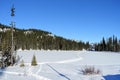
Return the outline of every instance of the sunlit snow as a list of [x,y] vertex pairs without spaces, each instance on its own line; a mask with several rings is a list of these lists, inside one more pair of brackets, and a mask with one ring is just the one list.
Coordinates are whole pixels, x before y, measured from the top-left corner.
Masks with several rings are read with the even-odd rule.
[[[120,74],[120,53],[108,52],[101,52],[77,51],[59,51],[53,50],[53,51],[35,50],[27,50],[21,51],[23,50],[18,50],[17,53],[18,56],[19,54],[20,60],[17,65],[11,66],[7,68],[3,69],[5,70],[0,70],[0,80],[37,80],[104,80],[103,76],[110,75]],[[95,75],[84,75],[81,73],[81,69],[85,68],[85,66],[93,66],[101,71],[101,74]],[[37,63],[38,65],[34,67],[35,66],[31,66],[31,61],[34,54],[36,57]],[[23,60],[24,60],[25,67],[21,67],[19,66],[22,59]]]

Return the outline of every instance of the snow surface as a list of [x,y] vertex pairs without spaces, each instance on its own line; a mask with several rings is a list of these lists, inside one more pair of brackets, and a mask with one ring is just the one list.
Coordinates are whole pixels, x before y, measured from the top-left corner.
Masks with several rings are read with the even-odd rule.
[[[100,52],[76,51],[53,51],[35,50],[27,50],[21,51],[23,50],[18,50],[17,52],[18,56],[19,54],[20,60],[17,65],[11,66],[7,68],[0,70],[0,80],[37,80],[106,80],[101,76],[112,75],[120,74],[120,53],[106,52]],[[99,69],[101,72],[101,74],[97,75],[83,75],[81,71],[81,70],[85,68],[87,66],[93,66],[96,68],[94,69]],[[33,56],[35,54],[38,65],[34,67],[32,66],[31,65],[31,61]],[[24,59],[25,67],[21,67],[19,66],[22,59],[23,61]]]

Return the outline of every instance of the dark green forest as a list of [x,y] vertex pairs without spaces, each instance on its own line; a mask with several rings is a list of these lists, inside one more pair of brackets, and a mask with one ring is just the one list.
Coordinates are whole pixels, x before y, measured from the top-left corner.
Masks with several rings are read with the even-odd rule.
[[[38,50],[36,49],[42,50],[40,49],[49,50],[47,49],[52,50],[77,50],[88,49],[89,47],[89,42],[83,43],[85,42],[80,41],[78,42],[74,40],[67,39],[59,36],[53,35],[52,34],[52,33],[46,31],[35,29],[20,29],[14,28],[14,45],[16,50],[19,49],[25,50],[25,49],[29,50],[31,49]],[[11,30],[10,26],[5,25],[1,24],[0,25],[0,48],[1,52],[3,50],[9,49],[11,45]]]
[[95,44],[95,50],[98,51],[109,51],[116,52],[120,52],[120,41],[117,37],[113,35],[113,37],[110,37],[106,39],[105,40],[104,36],[100,43]]
[[[46,31],[35,29],[22,29],[14,28],[14,44],[15,48],[14,48],[15,50],[19,49],[26,50],[24,49],[29,50],[31,49],[36,50],[42,50],[40,49],[49,50],[81,50],[83,49],[90,50],[91,46],[90,46],[89,42],[84,43],[86,42],[79,41],[79,42],[74,40],[68,39],[58,36],[54,35],[51,33]],[[113,35],[113,36],[106,39],[103,36],[103,38],[99,43],[95,43],[93,48],[94,48],[95,51],[108,51],[119,52],[120,50],[120,41],[117,37]],[[6,25],[0,24],[0,51],[4,51],[11,48],[11,27]]]

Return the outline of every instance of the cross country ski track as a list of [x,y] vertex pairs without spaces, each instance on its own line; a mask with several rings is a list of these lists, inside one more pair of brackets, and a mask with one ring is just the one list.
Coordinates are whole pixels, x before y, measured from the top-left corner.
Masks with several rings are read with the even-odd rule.
[[[40,62],[36,63],[39,65],[39,68],[36,73],[33,73],[32,71],[33,67],[31,67],[31,63],[24,63],[25,65],[29,65],[29,70],[28,68],[26,72],[17,72],[7,71],[1,70],[0,72],[8,74],[16,75],[23,76],[32,76],[36,78],[38,80],[52,80],[45,77],[38,75],[41,71],[43,66],[43,65],[47,65],[48,67],[48,64],[64,64],[76,62],[82,60],[81,56],[80,58],[73,59],[58,61],[48,62],[44,62],[38,63]],[[65,76],[66,80],[71,80],[69,79],[68,79],[65,75],[64,78]],[[60,73],[59,71],[57,72]],[[61,73],[63,75],[65,74],[63,74]],[[62,75],[61,77],[63,77]]]

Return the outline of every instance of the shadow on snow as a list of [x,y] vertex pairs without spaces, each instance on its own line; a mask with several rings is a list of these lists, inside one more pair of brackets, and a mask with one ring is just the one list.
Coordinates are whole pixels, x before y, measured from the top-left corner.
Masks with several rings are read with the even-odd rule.
[[0,68],[0,77],[3,76],[4,72],[6,69],[7,68]]
[[118,75],[111,75],[103,76],[105,80],[120,80],[120,74],[116,74]]

